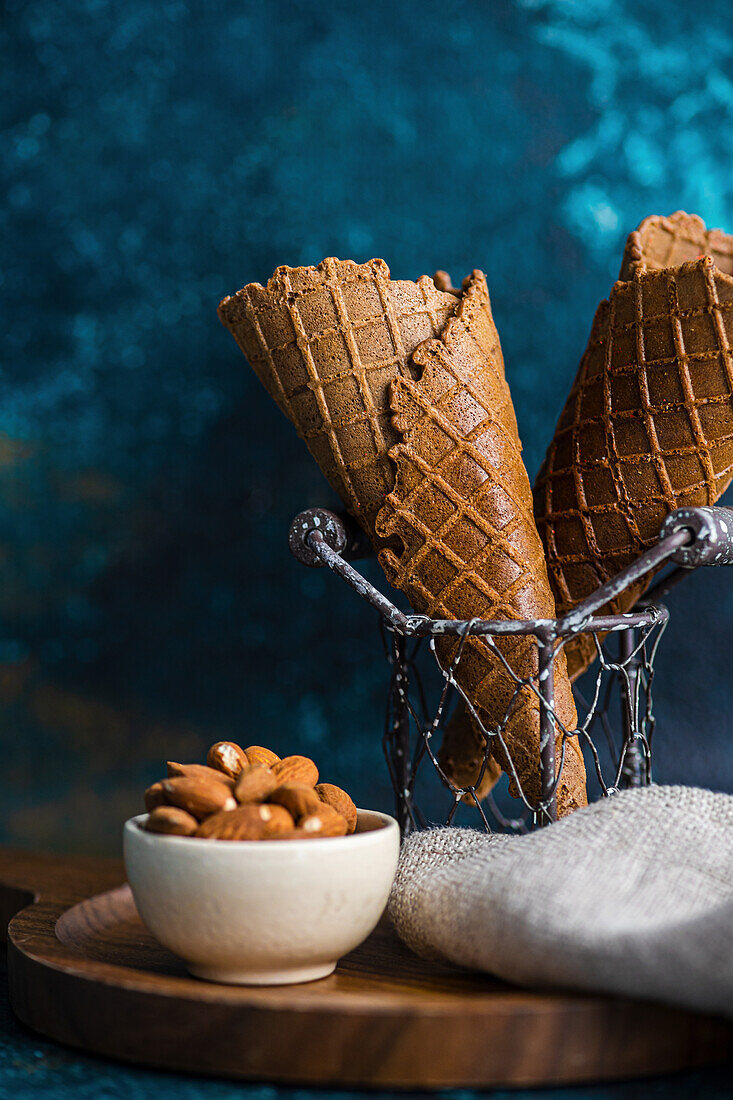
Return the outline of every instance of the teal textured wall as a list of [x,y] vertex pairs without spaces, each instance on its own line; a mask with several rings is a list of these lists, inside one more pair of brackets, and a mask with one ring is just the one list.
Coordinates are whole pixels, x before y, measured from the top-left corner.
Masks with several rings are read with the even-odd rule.
[[[727,2],[698,6],[624,0],[363,4],[137,2],[9,0],[0,29],[0,171],[5,197],[0,214],[3,354],[0,391],[0,712],[4,775],[3,837],[21,843],[116,851],[119,821],[133,811],[166,755],[197,758],[211,739],[228,736],[309,751],[363,803],[390,804],[380,749],[384,677],[373,617],[331,578],[304,571],[289,558],[285,537],[290,518],[300,507],[331,501],[329,490],[293,432],[260,388],[214,313],[219,298],[282,264],[315,263],[325,255],[384,257],[399,278],[447,268],[457,279],[477,265],[487,272],[530,473],[537,468],[583,349],[595,306],[611,287],[626,234],[645,214],[688,208],[715,225],[733,227],[733,35]],[[733,614],[733,576],[711,571],[675,594],[658,677],[658,778],[733,787],[727,720],[732,703],[729,637]],[[286,630],[271,618],[294,611]]]

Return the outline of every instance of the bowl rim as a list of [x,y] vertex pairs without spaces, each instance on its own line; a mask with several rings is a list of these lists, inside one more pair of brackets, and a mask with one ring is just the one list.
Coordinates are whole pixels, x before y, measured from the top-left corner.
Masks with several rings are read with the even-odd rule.
[[[327,845],[327,850],[340,850],[345,846],[363,846],[376,842],[374,838],[384,838],[399,832],[399,825],[395,818],[381,811],[357,808],[357,815],[368,814],[379,818],[380,822],[376,827],[361,833],[357,832],[343,836],[329,837],[310,837],[306,839],[293,838],[265,844],[266,850],[282,850],[286,852],[303,849],[323,852],[323,845]],[[184,845],[193,850],[203,850],[215,845],[217,851],[224,850],[240,851],[245,850],[263,852],[263,840],[228,840],[154,833],[141,828],[141,824],[148,816],[148,812],[131,817],[124,822],[123,836],[135,836],[149,843],[174,843],[179,846]]]

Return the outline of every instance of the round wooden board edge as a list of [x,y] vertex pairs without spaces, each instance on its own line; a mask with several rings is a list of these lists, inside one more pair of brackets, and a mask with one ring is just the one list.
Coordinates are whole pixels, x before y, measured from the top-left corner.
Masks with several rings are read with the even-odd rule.
[[[535,1032],[523,1032],[524,1047],[509,1059],[508,1030],[517,1026],[516,1012],[471,1015],[470,1002],[463,1030],[448,1031],[445,1013],[370,1013],[364,1010],[337,1013],[325,1003],[311,1010],[245,1005],[232,1012],[232,1004],[187,996],[177,998],[137,984],[133,969],[116,983],[108,973],[101,981],[84,973],[84,957],[65,952],[55,934],[56,920],[72,907],[42,900],[26,907],[10,922],[8,951],[10,1000],[14,1012],[28,1026],[54,1040],[83,1051],[157,1069],[271,1083],[410,1090],[423,1089],[557,1086],[662,1074],[723,1061],[731,1046],[733,1030],[725,1021],[638,1002],[601,998],[567,998],[575,1011],[568,1055],[568,1014],[553,1023],[551,1012],[534,1013]],[[665,1030],[673,1022],[668,1045],[655,1051],[651,1062],[639,1045],[633,1058],[619,1061],[603,1056],[649,1028]],[[602,1065],[588,1062],[590,1044],[583,1045],[582,1032],[589,1027],[602,1042]],[[527,1055],[538,1041],[555,1056],[534,1067]],[[685,1043],[677,1042],[681,1025],[688,1029]],[[533,994],[518,990],[519,1000],[531,999]],[[131,1027],[119,1029],[120,1019],[131,1021]],[[410,1061],[403,1058],[406,1047],[413,1051]],[[205,1003],[206,1021],[202,1028],[201,1012]],[[243,1031],[252,1038],[243,1044]]]

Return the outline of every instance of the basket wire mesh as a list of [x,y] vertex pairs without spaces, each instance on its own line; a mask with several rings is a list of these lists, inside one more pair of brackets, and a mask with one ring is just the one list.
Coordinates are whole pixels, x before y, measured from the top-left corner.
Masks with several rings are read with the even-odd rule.
[[[655,545],[561,619],[524,621],[440,620],[404,613],[354,568],[350,561],[369,553],[365,538],[349,518],[323,509],[311,509],[298,515],[291,526],[289,540],[293,555],[308,567],[326,566],[343,579],[378,612],[389,677],[383,746],[396,801],[396,813],[404,835],[429,823],[415,791],[427,760],[448,794],[447,824],[452,821],[462,801],[473,805],[483,828],[519,832],[554,821],[557,815],[556,792],[564,761],[566,738],[577,735],[602,798],[622,789],[651,783],[654,729],[653,690],[655,658],[670,615],[661,600],[669,589],[697,566],[733,564],[733,510],[721,507],[680,508],[666,518]],[[480,634],[514,683],[514,692],[501,722],[488,729],[454,677],[468,637]],[[522,688],[534,692],[539,702],[541,796],[534,804],[524,792],[503,736]],[[479,775],[471,786],[458,787],[441,768],[436,749],[450,709],[461,699],[483,738],[484,756]],[[593,636],[597,657],[586,693],[574,688],[579,717],[576,730],[563,727],[554,708],[554,661],[567,642],[581,632]],[[483,800],[476,794],[495,746],[500,745],[517,798],[518,813],[508,817],[491,791]],[[504,635],[530,635],[537,645],[537,673],[528,679],[517,675],[494,640]],[[610,599],[669,562],[676,567],[653,586],[630,613],[607,615],[602,610]],[[435,639],[449,633],[460,639],[450,665],[443,667],[438,659]],[[430,707],[423,674],[432,666],[437,670],[438,702]],[[556,761],[556,741],[560,746],[560,759]]]

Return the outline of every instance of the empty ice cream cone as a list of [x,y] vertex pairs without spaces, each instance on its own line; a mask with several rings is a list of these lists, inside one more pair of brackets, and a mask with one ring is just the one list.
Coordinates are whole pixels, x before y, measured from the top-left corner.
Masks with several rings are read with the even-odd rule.
[[[555,615],[543,551],[532,513],[532,500],[485,278],[475,271],[465,285],[456,314],[448,321],[440,338],[420,345],[412,360],[421,371],[419,379],[401,378],[392,384],[393,423],[402,440],[389,453],[396,466],[396,483],[377,519],[377,532],[384,540],[398,540],[401,549],[384,548],[378,556],[390,582],[405,592],[416,611],[441,619],[536,619]],[[539,705],[536,693],[517,680],[537,676],[537,648],[532,637],[471,638],[467,642],[454,676],[487,728],[503,727],[507,754],[496,740],[491,751],[507,771],[511,757],[524,795],[534,805],[540,800]],[[585,772],[577,738],[567,737],[563,771],[558,786],[558,811],[561,815],[585,803]],[[477,730],[452,730],[439,759],[448,773],[464,779],[477,755]],[[557,657],[555,680],[556,712],[566,731],[575,729],[576,715],[562,652]],[[442,665],[449,666],[459,642],[444,637],[436,643]]]
[[[648,217],[628,239],[619,281],[597,309],[587,349],[535,485],[535,514],[546,552],[550,578],[559,614],[569,610],[652,545],[667,513],[681,506],[714,504],[733,477],[733,239],[718,230],[708,231],[700,218],[679,212],[669,217]],[[596,656],[592,637],[580,635],[567,644],[568,666],[572,678],[580,674]],[[620,595],[605,609],[614,613],[630,609],[650,578]]]
[[[389,580],[406,593],[415,611],[444,618],[549,618],[555,613],[542,548],[532,514],[531,495],[484,276],[476,271],[459,292],[441,275],[441,291],[425,276],[416,283],[392,281],[386,264],[379,259],[363,265],[328,258],[314,268],[279,268],[265,287],[254,283],[222,302],[218,311],[267,389],[302,435],[332,486],[371,536]],[[499,652],[519,678],[537,676],[536,646],[531,638],[505,639],[492,646],[475,637],[468,642],[455,677],[488,729],[506,724],[504,739],[525,797],[535,804],[539,799],[539,709],[536,695],[507,672]],[[585,803],[585,775],[577,738],[565,737],[565,764],[557,792],[560,814]],[[466,726],[465,738],[455,727],[442,761],[461,787],[476,756],[477,728]],[[575,729],[576,717],[563,654],[558,655],[555,677],[556,713],[565,730]],[[444,667],[453,659],[456,643],[443,638],[438,649]]]

